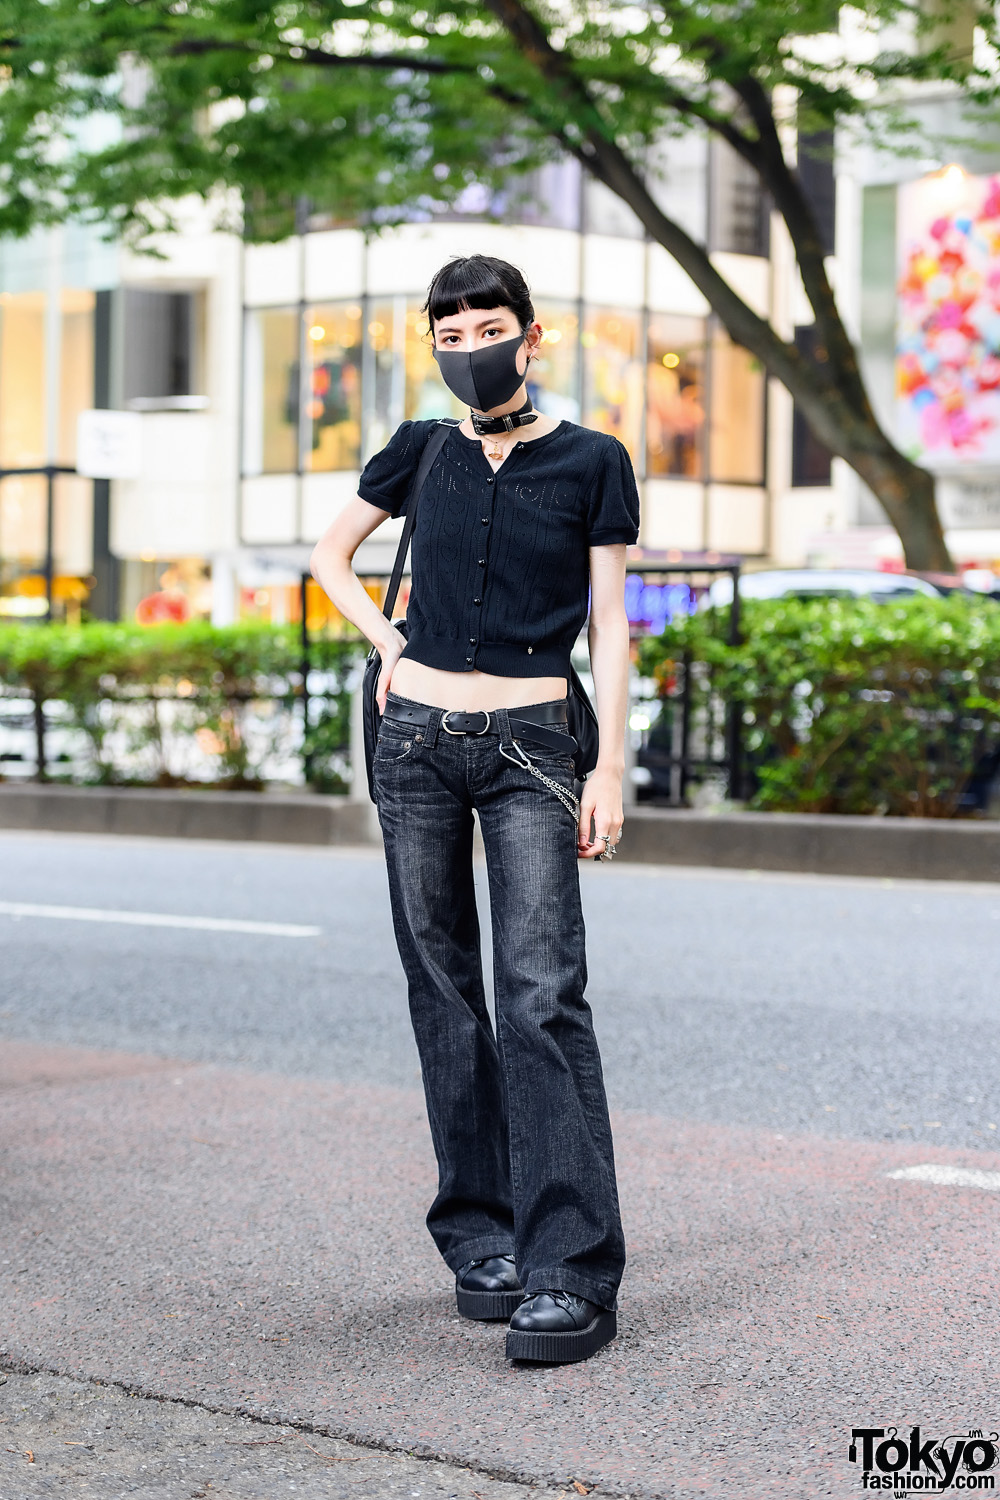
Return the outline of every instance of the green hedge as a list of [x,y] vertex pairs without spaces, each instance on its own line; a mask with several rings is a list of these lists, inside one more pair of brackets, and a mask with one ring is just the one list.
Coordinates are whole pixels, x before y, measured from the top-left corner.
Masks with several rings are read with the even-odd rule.
[[962,794],[974,769],[1000,747],[1000,607],[995,601],[956,594],[882,605],[867,600],[745,601],[742,616],[743,644],[731,647],[723,640],[718,610],[677,619],[663,634],[640,643],[640,671],[665,685],[686,655],[713,670],[690,674],[695,698],[713,692],[741,705],[745,753],[752,783],[751,806],[760,809],[950,817],[962,810]]
[[[91,623],[78,626],[0,625],[0,689],[7,695],[29,696],[35,704],[64,704],[61,722],[83,734],[91,762],[87,780],[110,784],[130,779],[114,761],[108,742],[123,731],[130,751],[142,752],[154,771],[143,780],[161,785],[177,784],[181,779],[171,773],[164,752],[164,704],[170,703],[172,723],[212,746],[218,786],[253,787],[261,785],[260,767],[268,748],[251,749],[245,733],[248,712],[270,703],[286,734],[289,710],[302,711],[301,645],[297,628],[246,624],[223,627],[197,623],[144,627],[122,624]],[[349,742],[348,677],[365,645],[360,638],[314,639],[310,646],[310,666],[329,675],[328,693],[312,703],[311,728],[307,744],[312,782],[323,789],[338,790],[346,784],[332,766],[338,755],[342,761]]]

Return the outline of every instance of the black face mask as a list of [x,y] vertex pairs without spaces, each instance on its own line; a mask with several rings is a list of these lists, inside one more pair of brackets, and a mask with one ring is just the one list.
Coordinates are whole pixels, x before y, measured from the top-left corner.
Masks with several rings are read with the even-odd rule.
[[446,384],[459,400],[480,412],[487,412],[507,403],[516,393],[526,377],[517,370],[516,357],[525,340],[523,335],[485,344],[472,352],[434,349],[433,354]]

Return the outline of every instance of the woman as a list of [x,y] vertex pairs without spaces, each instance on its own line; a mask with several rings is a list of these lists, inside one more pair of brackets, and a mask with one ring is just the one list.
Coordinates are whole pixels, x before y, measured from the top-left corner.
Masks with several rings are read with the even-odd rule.
[[[587,974],[577,858],[609,858],[621,834],[628,644],[624,597],[625,546],[637,539],[639,502],[629,458],[618,440],[533,411],[524,380],[543,333],[521,274],[505,261],[479,255],[452,260],[434,276],[425,305],[441,375],[471,414],[449,430],[420,498],[414,525],[406,641],[381,613],[351,569],[355,550],[388,517],[404,514],[414,473],[435,422],[405,422],[361,474],[359,497],[344,508],[313,551],[312,571],[337,607],[375,644],[383,660],[376,695],[382,718],[373,771],[398,948],[405,971],[439,1175],[439,1190],[426,1218],[429,1230],[456,1280],[458,1311],[474,1319],[509,1319],[508,1358],[563,1362],[586,1359],[616,1336],[616,1299],[625,1258],[601,1061],[584,992]],[[586,618],[590,583],[589,641],[600,733],[600,757],[577,804],[566,709],[571,648]],[[477,810],[487,859],[493,934],[497,1029],[494,1035],[485,998],[473,880],[473,810]]]

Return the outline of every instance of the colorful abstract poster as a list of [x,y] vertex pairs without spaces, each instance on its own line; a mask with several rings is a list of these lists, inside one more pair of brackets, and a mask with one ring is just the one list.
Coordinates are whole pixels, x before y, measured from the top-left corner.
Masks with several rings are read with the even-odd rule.
[[898,439],[909,456],[937,471],[1000,466],[1000,177],[971,176],[954,166],[900,187],[898,198],[898,240],[899,266],[896,371]]

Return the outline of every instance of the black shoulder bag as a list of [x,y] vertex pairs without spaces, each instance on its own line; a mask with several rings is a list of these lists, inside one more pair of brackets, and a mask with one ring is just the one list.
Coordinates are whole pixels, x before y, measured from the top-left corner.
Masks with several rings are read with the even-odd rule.
[[[598,723],[596,713],[576,670],[571,664],[567,704],[568,730],[578,743],[573,762],[579,784],[596,766],[598,755]],[[417,503],[431,469],[446,441],[449,427],[456,424],[442,421],[428,438],[409,493],[405,521],[383,607],[383,614],[390,619],[396,599],[413,528]],[[373,760],[382,716],[376,702],[376,691],[382,663],[378,648],[372,644],[366,659],[362,688],[363,729],[368,790],[371,800],[375,802]],[[407,628],[405,619],[392,622],[394,627],[406,638]]]

